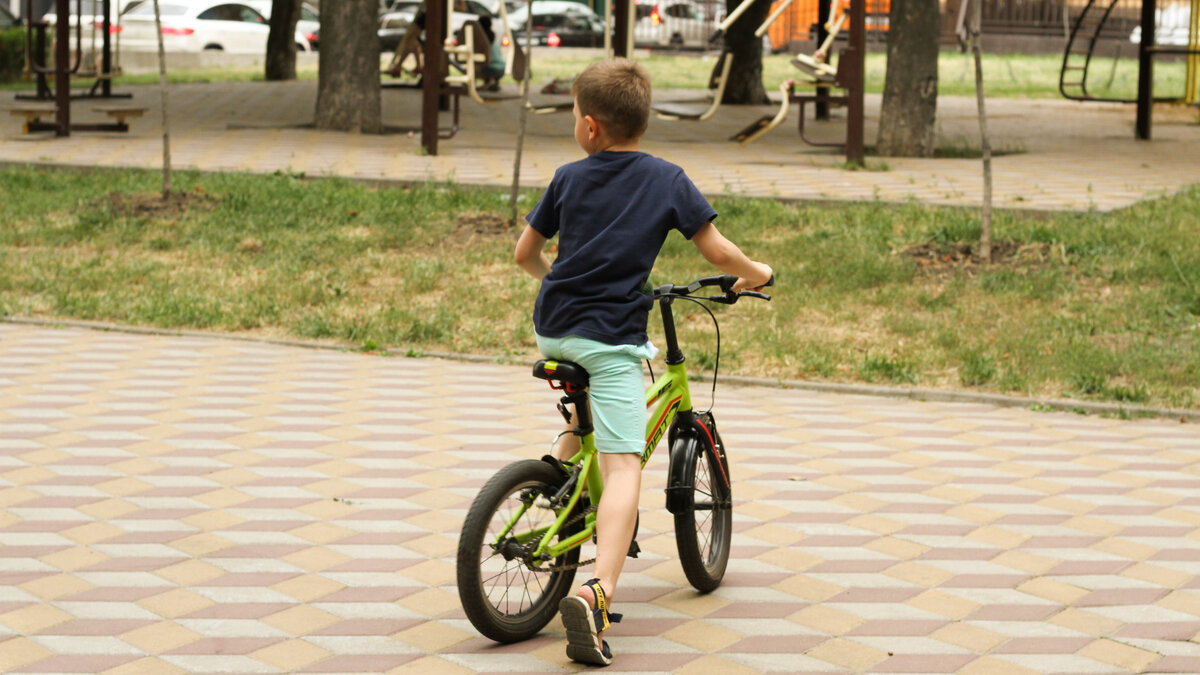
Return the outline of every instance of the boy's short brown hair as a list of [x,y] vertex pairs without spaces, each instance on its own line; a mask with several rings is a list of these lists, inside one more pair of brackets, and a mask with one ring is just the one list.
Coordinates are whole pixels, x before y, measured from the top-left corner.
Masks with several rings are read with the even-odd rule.
[[577,102],[582,115],[591,115],[601,122],[607,129],[610,135],[619,140],[635,140],[644,134],[648,126],[650,113],[651,91],[650,76],[642,65],[623,58],[615,58],[594,63],[583,71],[574,81],[571,91]]

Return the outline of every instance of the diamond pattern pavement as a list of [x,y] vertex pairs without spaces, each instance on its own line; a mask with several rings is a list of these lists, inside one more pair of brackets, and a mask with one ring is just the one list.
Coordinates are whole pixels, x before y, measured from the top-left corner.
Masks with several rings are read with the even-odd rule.
[[[498,647],[475,633],[458,605],[453,578],[457,533],[472,496],[489,474],[512,460],[540,455],[558,424],[553,395],[519,366],[398,358],[207,337],[142,335],[0,323],[0,673],[371,673],[572,672],[557,621],[528,643]],[[1200,673],[1200,435],[1194,425],[1164,420],[1123,421],[971,404],[932,403],[766,388],[722,386],[716,410],[735,475],[735,544],[725,584],[709,596],[690,589],[675,558],[671,517],[662,509],[663,457],[651,460],[642,501],[641,558],[629,561],[615,602],[628,618],[611,633],[616,672],[745,673]]]

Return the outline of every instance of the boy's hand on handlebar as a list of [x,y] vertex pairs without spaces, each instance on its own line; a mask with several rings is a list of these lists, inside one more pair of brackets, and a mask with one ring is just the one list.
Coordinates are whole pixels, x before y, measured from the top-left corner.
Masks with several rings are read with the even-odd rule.
[[772,268],[763,263],[755,262],[754,264],[758,269],[759,273],[753,277],[741,277],[736,281],[731,290],[736,293],[748,290],[758,291],[772,282],[774,276]]

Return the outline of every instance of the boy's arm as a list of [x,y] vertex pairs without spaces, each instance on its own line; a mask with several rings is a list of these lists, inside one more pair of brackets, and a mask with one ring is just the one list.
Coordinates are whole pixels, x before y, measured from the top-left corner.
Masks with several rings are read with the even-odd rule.
[[750,260],[737,246],[722,235],[710,221],[699,229],[691,239],[707,261],[725,273],[739,277],[738,282],[733,286],[734,291],[760,288],[772,278],[773,272],[767,264]]
[[516,264],[536,279],[540,280],[550,272],[551,265],[543,250],[547,239],[531,227],[527,225],[523,231],[517,243],[514,255]]

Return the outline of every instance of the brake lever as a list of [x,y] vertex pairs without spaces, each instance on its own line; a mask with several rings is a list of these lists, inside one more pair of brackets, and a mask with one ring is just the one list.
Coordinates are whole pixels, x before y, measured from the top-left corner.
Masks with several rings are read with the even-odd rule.
[[754,291],[744,291],[739,293],[739,297],[749,297],[761,299],[769,301],[771,300],[771,296],[766,294]]

